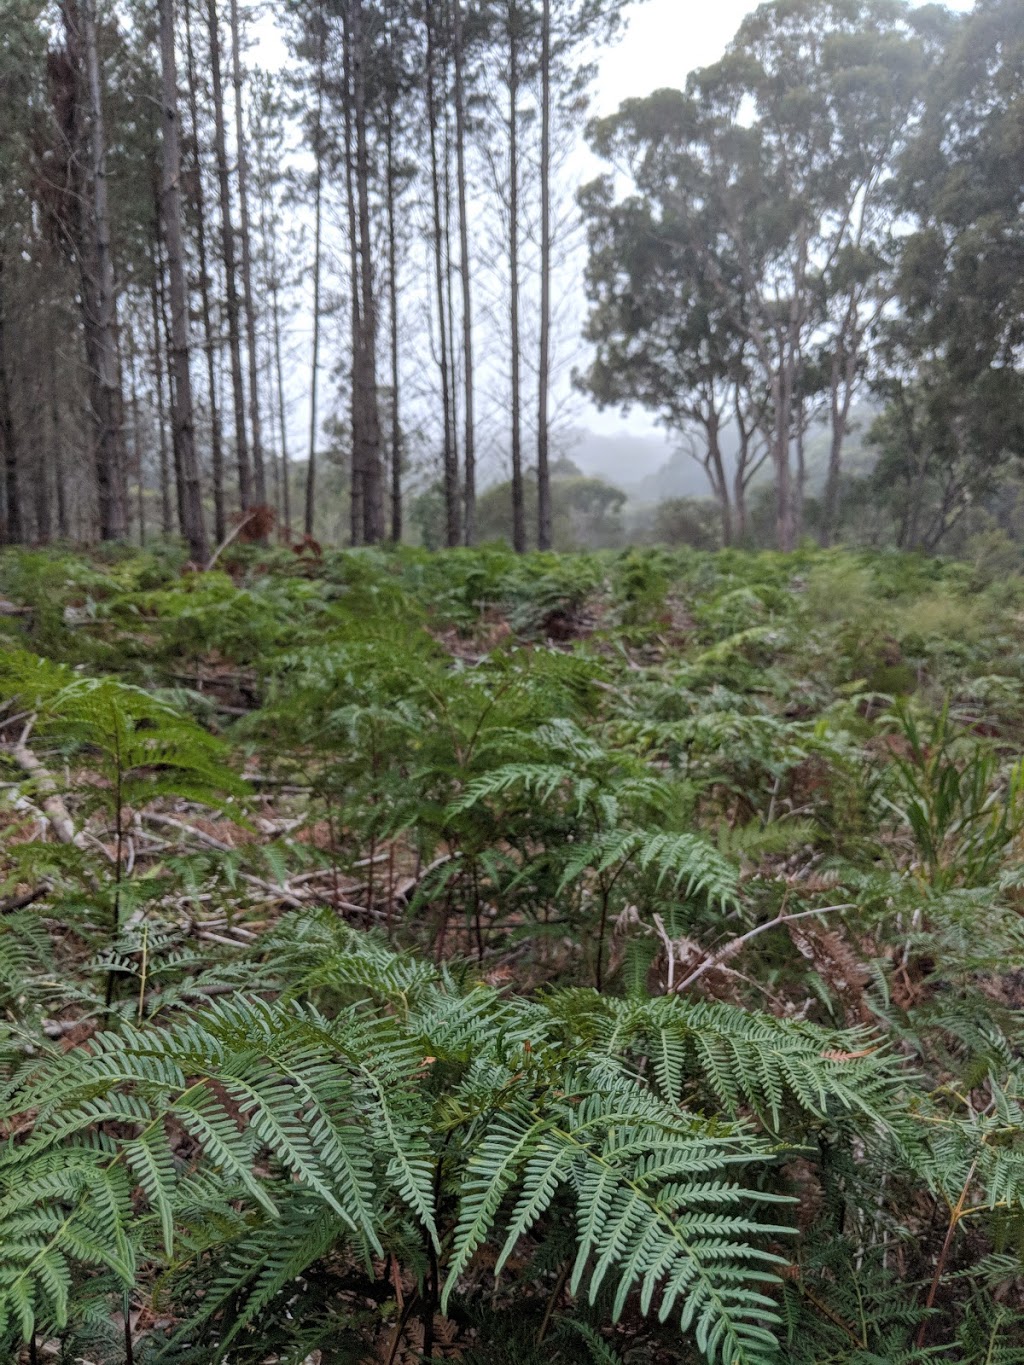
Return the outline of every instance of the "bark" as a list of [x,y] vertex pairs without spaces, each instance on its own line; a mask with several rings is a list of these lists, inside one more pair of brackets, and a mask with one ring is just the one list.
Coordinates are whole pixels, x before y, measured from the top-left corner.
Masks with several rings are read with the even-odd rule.
[[345,94],[343,123],[345,158],[346,197],[349,255],[350,312],[351,316],[351,383],[350,416],[351,429],[350,538],[352,546],[364,544],[365,528],[364,501],[366,476],[365,463],[366,448],[362,429],[364,414],[362,403],[364,383],[361,373],[362,351],[361,299],[355,176],[355,155],[352,111],[353,97],[350,11],[345,11],[343,22],[343,57]]
[[162,335],[163,330],[159,279],[161,264],[155,260],[151,294],[153,364],[158,426],[158,447],[161,517],[161,530],[163,535],[170,536],[173,532],[167,433]]
[[[315,181],[314,222],[313,302],[313,327],[310,396],[310,423],[308,459],[305,490],[304,531],[307,536],[312,536],[314,520],[317,441],[318,433],[318,391],[322,266],[323,119],[325,39],[325,21],[321,4],[317,16],[319,32],[318,39],[316,121],[314,134]],[[278,347],[279,377],[280,373],[280,351]]]
[[225,275],[226,305],[240,505],[244,513],[252,505],[253,487],[246,421],[244,387],[241,353],[240,324],[234,227],[232,216],[229,171],[227,156],[220,36],[216,0],[207,0],[207,11],[214,120],[214,141],[218,178],[222,253]]
[[145,489],[144,474],[143,445],[141,427],[141,410],[138,379],[137,352],[133,329],[131,340],[131,351],[130,358],[131,380],[130,393],[133,458],[136,476],[138,536],[140,548],[144,548],[146,543]]
[[56,329],[56,314],[51,317],[49,339],[49,397],[51,440],[51,465],[53,470],[58,536],[65,541],[69,538],[69,526],[66,487],[66,462],[64,457],[60,400],[57,377],[58,363],[58,335]]
[[238,192],[243,295],[248,345],[249,406],[252,440],[253,491],[256,503],[263,505],[267,501],[259,388],[258,338],[252,281],[251,232],[248,195],[248,164],[243,112],[240,24],[237,0],[230,0],[230,18],[232,41],[232,79],[234,94]]
[[172,345],[171,362],[174,378],[172,421],[179,476],[179,496],[182,532],[194,561],[200,565],[205,563],[208,555],[198,458],[195,445],[194,421],[188,329],[188,306],[184,267],[183,224],[181,193],[181,164],[173,0],[159,0],[160,36],[163,101],[163,171],[162,215],[165,234],[171,311]]
[[280,276],[273,230],[267,213],[264,226],[269,276],[269,292],[271,303],[273,354],[271,361],[271,383],[276,384],[278,427],[280,446],[280,457],[277,476],[279,487],[279,508],[286,541],[291,540],[291,509],[289,479],[290,465],[288,451],[287,412],[284,381],[280,293]]
[[462,0],[453,0],[453,47],[455,86],[456,148],[456,169],[460,248],[460,270],[462,305],[463,344],[464,492],[463,538],[467,546],[474,545],[476,538],[476,472],[474,390],[473,322],[467,193],[466,148],[467,135]]
[[[167,390],[171,453],[173,470],[173,486],[178,528],[182,535],[185,518],[180,450],[175,427],[174,415],[176,410],[175,387],[174,347],[171,317],[168,304],[167,272],[166,253],[164,254],[158,287],[158,299],[166,365]],[[157,187],[157,220],[158,241],[165,242],[166,238],[163,223],[163,189],[162,184]]]
[[387,214],[390,366],[391,370],[390,416],[390,479],[391,541],[397,545],[401,542],[403,531],[403,517],[401,467],[400,389],[396,203],[397,193],[394,145],[393,106],[389,103],[385,130],[387,177]]
[[11,389],[7,342],[7,310],[4,254],[0,249],[0,451],[3,457],[5,505],[4,544],[21,544],[24,534],[19,484],[19,459],[11,401]]
[[370,173],[368,149],[365,62],[365,44],[362,7],[363,0],[353,0],[352,9],[353,32],[352,37],[357,166],[361,305],[360,316],[360,405],[363,415],[362,423],[364,486],[363,496],[364,538],[367,544],[381,543],[385,534],[380,452],[380,430],[376,362],[376,301],[374,291],[370,210]]
[[44,393],[44,366],[40,365],[36,371],[33,386],[33,426],[36,454],[35,472],[32,484],[35,520],[35,536],[37,544],[48,545],[52,538],[52,513],[51,490],[52,477],[51,450],[46,439],[44,414],[46,407],[46,399]]
[[[100,535],[103,540],[123,539],[127,533],[123,401],[119,386],[116,301],[106,163],[106,142],[94,0],[66,0],[62,10],[72,64],[78,72],[84,59],[85,83],[84,102],[88,111],[88,156],[84,176],[79,165],[74,193],[79,203],[75,212],[79,267],[82,275],[81,297],[88,366],[90,401],[95,429],[95,461]],[[73,151],[77,162],[81,150],[76,146]]]
[[194,145],[194,158],[196,230],[201,307],[210,409],[211,431],[211,467],[214,510],[214,538],[219,544],[226,532],[226,513],[224,489],[224,464],[222,422],[216,379],[215,342],[213,324],[206,227],[207,216],[200,145],[200,126],[198,110],[196,64],[194,51],[191,0],[184,0],[184,8],[189,106]]
[[841,360],[838,353],[833,359],[830,380],[830,446],[828,471],[824,496],[821,544],[826,547],[833,543],[837,534],[840,514],[840,492],[842,468],[842,456],[852,402],[856,369],[856,355],[845,351]]
[[427,11],[427,110],[429,137],[434,270],[439,332],[439,356],[443,425],[443,476],[446,518],[446,541],[450,548],[458,545],[461,541],[459,472],[453,437],[453,420],[449,371],[449,329],[446,314],[444,239],[443,234],[437,128],[439,104],[436,91],[437,46],[432,11]]
[[[551,305],[551,206],[550,183],[551,129],[551,0],[543,0],[542,12],[540,185],[541,191],[541,249],[540,254],[541,296],[537,449],[538,507],[538,549],[550,550],[552,541],[552,517],[549,460],[549,410]],[[728,513],[727,494],[722,508]]]
[[520,269],[519,262],[519,125],[518,104],[520,84],[519,23],[516,0],[508,0],[509,65],[508,70],[509,114],[509,238],[511,361],[511,445],[513,545],[517,553],[525,553],[526,545],[522,457],[521,407]]

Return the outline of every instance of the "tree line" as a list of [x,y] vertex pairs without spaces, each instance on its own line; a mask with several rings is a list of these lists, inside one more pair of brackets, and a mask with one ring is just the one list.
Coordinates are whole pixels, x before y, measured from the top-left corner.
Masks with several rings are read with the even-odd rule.
[[[198,564],[233,532],[331,535],[356,545],[403,539],[411,481],[436,480],[444,544],[475,543],[480,456],[507,468],[508,533],[516,549],[552,545],[552,468],[558,453],[560,288],[575,219],[587,232],[585,339],[593,353],[575,384],[603,405],[646,407],[694,451],[718,505],[725,544],[747,537],[752,492],[771,478],[780,548],[815,529],[825,544],[844,535],[862,489],[846,465],[857,405],[870,398],[878,461],[868,495],[891,506],[900,545],[934,548],[1024,451],[1022,382],[1024,12],[1013,0],[982,0],[969,16],[890,0],[773,0],[749,14],[721,61],[589,125],[590,146],[610,167],[572,201],[572,160],[601,49],[622,29],[624,0],[287,0],[273,16],[281,70],[264,71],[247,59],[257,18],[233,0],[9,0],[0,53],[0,523],[7,543],[181,534]],[[823,494],[809,519],[807,443],[824,426],[829,446]]]
[[630,101],[591,129],[593,146],[615,166],[581,193],[590,243],[588,336],[596,353],[583,381],[601,404],[642,405],[679,435],[689,435],[719,506],[724,543],[745,538],[751,486],[765,466],[774,482],[777,544],[791,550],[805,530],[808,434],[824,423],[830,443],[817,529],[825,545],[843,532],[843,491],[853,491],[844,463],[855,403],[868,397],[878,414],[868,435],[880,454],[869,494],[891,506],[901,547],[934,549],[977,501],[989,495],[1024,452],[1024,270],[1024,8],[1013,0],[983,0],[965,17],[932,4],[913,9],[897,0],[777,0],[750,13],[720,62],[692,74],[684,88]]
[[[327,457],[350,513],[347,536],[354,545],[402,539],[404,475],[420,449],[441,468],[448,545],[474,542],[480,407],[504,408],[504,423],[484,417],[511,464],[516,546],[526,547],[525,463],[535,461],[539,497],[532,537],[551,543],[552,284],[565,205],[551,183],[584,112],[594,52],[620,25],[621,0],[291,0],[275,14],[276,42],[288,52],[280,72],[263,72],[245,59],[253,18],[236,0],[11,0],[0,58],[0,445],[4,464],[2,523],[7,542],[182,534],[198,563],[242,521],[264,534],[274,513],[286,530],[315,534]],[[305,449],[297,447],[292,413],[296,391],[310,399]]]

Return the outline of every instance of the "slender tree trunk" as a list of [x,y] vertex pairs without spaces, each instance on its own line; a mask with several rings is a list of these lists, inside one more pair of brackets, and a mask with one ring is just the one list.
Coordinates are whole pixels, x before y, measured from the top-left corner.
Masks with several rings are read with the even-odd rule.
[[350,539],[353,546],[363,545],[365,537],[365,443],[363,434],[364,412],[363,403],[364,395],[360,276],[355,175],[355,146],[352,111],[353,101],[351,11],[346,9],[343,13],[343,69],[345,92],[343,124],[344,138],[347,219],[349,246],[349,270],[351,329],[351,384],[350,417],[351,428]]
[[367,129],[366,52],[363,0],[352,0],[352,44],[359,214],[359,247],[361,298],[360,321],[360,369],[362,421],[364,485],[364,538],[367,544],[379,544],[384,538],[385,532],[380,450],[380,421],[377,378],[376,337],[376,302],[374,290],[370,209],[370,174]]
[[206,224],[207,216],[203,178],[192,18],[192,0],[184,0],[184,10],[189,104],[194,146],[196,229],[201,304],[211,422],[211,466],[214,513],[214,539],[219,545],[227,533],[224,487],[224,458],[221,414],[216,382],[215,341],[213,325]]
[[538,548],[549,551],[552,541],[552,517],[549,460],[549,410],[551,307],[551,202],[550,185],[551,133],[551,0],[543,0],[542,12],[540,185],[541,193],[541,251],[540,255],[541,295],[537,452],[538,464]]
[[116,302],[106,164],[106,143],[95,10],[96,0],[65,0],[63,11],[70,53],[84,56],[88,129],[88,165],[76,215],[79,226],[79,265],[83,278],[82,305],[88,355],[91,404],[96,429],[95,462],[101,539],[123,539],[127,533],[123,401],[119,386]]
[[19,458],[11,401],[11,388],[7,349],[7,307],[5,273],[6,260],[0,249],[0,451],[3,455],[4,485],[6,515],[3,527],[5,544],[22,544],[24,532],[19,484]]
[[240,505],[244,513],[249,510],[253,500],[253,483],[247,431],[241,346],[234,229],[231,210],[230,181],[227,154],[220,35],[217,11],[217,0],[207,0],[207,11],[214,120],[214,141],[219,190],[222,254],[224,262],[228,333]]
[[[174,344],[171,314],[169,309],[166,264],[165,260],[159,278],[158,297],[166,363],[167,389],[174,495],[179,533],[184,536],[185,515],[181,454],[175,423],[176,403],[175,385]],[[162,185],[157,188],[158,205],[156,222],[158,234],[164,233],[163,220],[163,192]]]
[[130,371],[131,375],[130,394],[133,460],[136,477],[136,507],[138,526],[139,547],[144,549],[146,542],[145,487],[143,445],[141,426],[141,409],[138,379],[138,355],[134,327],[130,333]]
[[314,224],[313,299],[313,329],[310,392],[310,426],[308,459],[305,491],[304,528],[306,536],[312,536],[314,520],[317,444],[319,427],[318,408],[318,396],[322,263],[323,119],[325,42],[326,36],[325,19],[321,3],[317,13],[319,33],[318,38],[316,116],[314,135],[315,181]]
[[729,484],[725,469],[725,463],[721,447],[719,418],[717,414],[712,417],[707,426],[708,448],[708,463],[711,474],[711,480],[719,503],[721,520],[723,546],[730,547],[733,542],[734,529]]
[[52,504],[51,497],[52,469],[51,452],[46,438],[45,425],[46,396],[44,390],[44,366],[38,365],[33,384],[33,419],[32,423],[36,452],[35,476],[32,481],[36,544],[48,545],[52,538]]
[[449,548],[460,544],[460,496],[458,464],[454,448],[449,363],[449,332],[446,311],[444,243],[441,207],[441,190],[437,130],[439,107],[436,90],[436,70],[437,48],[433,11],[427,8],[427,113],[428,117],[435,282],[439,333],[439,352],[443,426],[443,477],[446,517],[446,541]]
[[244,125],[240,26],[237,0],[230,0],[230,18],[232,41],[232,80],[234,91],[238,191],[243,294],[248,346],[249,408],[252,438],[252,460],[255,502],[262,505],[267,502],[259,386],[258,333],[252,281],[250,216],[249,212],[247,142]]
[[60,408],[60,394],[58,386],[58,368],[59,340],[55,311],[49,323],[49,379],[48,383],[52,448],[50,464],[53,470],[58,537],[65,542],[69,537],[69,527],[66,488],[66,462],[63,449],[63,427]]
[[270,299],[272,336],[272,354],[268,354],[268,394],[276,389],[280,457],[275,466],[275,488],[278,511],[286,543],[291,540],[291,517],[287,421],[283,365],[280,290],[280,270],[275,239],[272,191],[269,183],[264,183],[261,210],[261,220],[267,269],[266,289]]
[[389,102],[386,124],[388,275],[389,299],[391,392],[390,399],[390,485],[391,539],[395,545],[401,542],[403,531],[403,515],[401,473],[400,385],[396,205],[397,189],[394,144],[393,107]]
[[456,169],[459,225],[463,339],[464,497],[463,537],[465,545],[472,546],[476,539],[476,460],[475,441],[473,325],[467,194],[466,143],[467,139],[462,0],[453,0],[453,43],[455,86],[456,147]]
[[845,354],[841,368],[838,355],[833,362],[830,390],[830,410],[831,432],[829,462],[824,500],[821,544],[827,547],[834,542],[839,529],[842,456],[852,403],[856,370],[856,355]]
[[188,328],[188,305],[185,279],[181,190],[181,164],[173,0],[160,0],[160,36],[163,97],[163,221],[166,239],[172,331],[172,349],[171,360],[174,377],[172,419],[179,472],[182,531],[193,559],[201,567],[208,557],[199,465],[195,442]]
[[159,468],[161,511],[161,531],[164,536],[170,536],[173,532],[171,501],[163,357],[163,331],[162,308],[160,299],[161,287],[159,281],[162,268],[160,261],[155,259],[151,293],[153,360],[154,380],[157,403]]
[[522,461],[520,296],[519,229],[519,127],[518,104],[520,83],[519,22],[516,0],[508,0],[509,67],[508,72],[509,106],[509,252],[510,274],[511,384],[511,445],[513,546],[518,554],[526,551],[525,516]]

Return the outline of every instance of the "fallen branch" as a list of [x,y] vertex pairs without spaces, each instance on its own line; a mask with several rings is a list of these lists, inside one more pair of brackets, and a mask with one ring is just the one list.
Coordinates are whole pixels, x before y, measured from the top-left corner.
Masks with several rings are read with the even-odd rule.
[[58,840],[64,844],[82,847],[85,840],[84,832],[76,832],[74,823],[60,794],[54,778],[27,745],[27,738],[31,728],[30,720],[21,739],[15,744],[4,746],[2,751],[31,778],[42,799],[41,806]]
[[217,561],[221,555],[234,541],[254,518],[258,509],[253,509],[232,529],[215,551],[205,567],[205,571],[210,572],[215,566]]
[[47,895],[52,888],[49,882],[40,885],[21,895],[0,903],[0,917],[15,913],[30,906]]
[[789,914],[784,912],[772,919],[761,924],[732,940],[715,953],[706,958],[703,962],[674,988],[674,993],[680,993],[693,984],[706,973],[721,965],[737,953],[751,940],[773,928],[792,922],[818,915],[836,913],[856,908],[848,903]]

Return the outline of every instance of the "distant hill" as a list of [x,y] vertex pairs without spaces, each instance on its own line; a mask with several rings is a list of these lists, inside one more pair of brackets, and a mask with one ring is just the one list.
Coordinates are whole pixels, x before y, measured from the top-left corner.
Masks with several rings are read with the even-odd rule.
[[672,457],[673,445],[669,437],[660,435],[636,434],[624,429],[616,434],[600,434],[585,428],[576,428],[562,444],[566,456],[586,475],[599,478],[620,488],[632,496],[636,486],[646,478],[655,474]]
[[[608,436],[585,429],[577,429],[565,446],[566,453],[584,474],[600,478],[624,490],[635,504],[653,505],[670,498],[711,496],[703,468],[685,451],[676,447],[669,436],[639,435],[626,431]],[[851,414],[851,430],[844,449],[844,465],[848,473],[865,474],[874,464],[874,452],[864,445],[864,436],[877,410],[863,402]],[[826,424],[820,424],[810,430],[806,443],[809,493],[813,496],[822,491],[827,471],[830,437]],[[727,427],[722,436],[727,461],[730,465],[736,441]],[[758,479],[771,477],[767,467]]]

